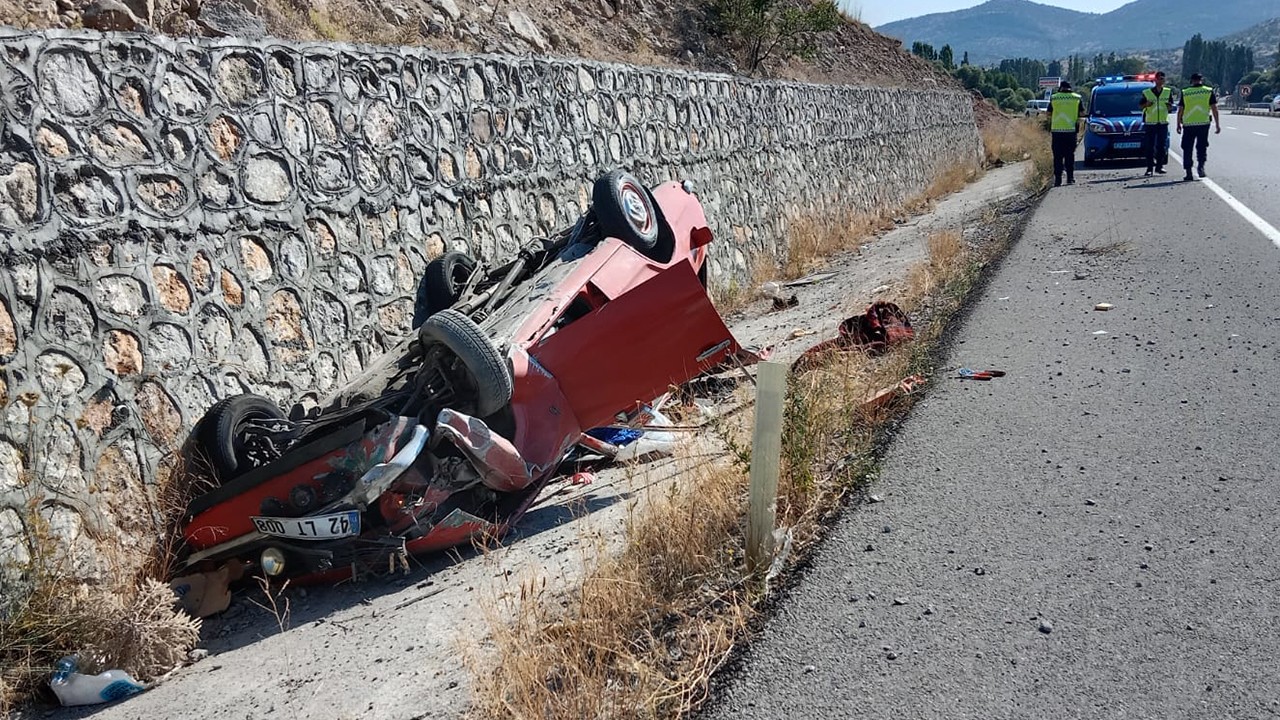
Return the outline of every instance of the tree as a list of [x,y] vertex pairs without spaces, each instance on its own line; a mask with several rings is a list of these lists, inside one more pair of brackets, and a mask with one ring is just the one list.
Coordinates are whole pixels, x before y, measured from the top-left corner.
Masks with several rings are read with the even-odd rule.
[[1184,44],[1182,75],[1185,79],[1195,72],[1201,73],[1207,83],[1230,91],[1240,82],[1241,78],[1254,69],[1255,61],[1253,51],[1249,46],[1242,44],[1229,44],[1224,41],[1205,41],[1200,34],[1196,34]]
[[796,5],[785,0],[713,0],[710,14],[714,29],[729,37],[741,50],[749,74],[756,74],[768,60],[795,57],[810,58],[818,50],[818,37],[838,28],[843,20],[834,0],[814,0]]
[[1048,65],[1046,69],[1046,76],[1059,77],[1063,75],[1063,66],[1060,60],[1053,60]]
[[1204,42],[1201,34],[1197,33],[1184,43],[1182,63],[1182,77],[1187,78],[1193,73],[1201,71],[1204,51]]
[[949,44],[945,44],[939,53],[939,60],[944,68],[949,71],[954,70],[954,57],[952,48]]
[[971,65],[963,64],[952,74],[962,83],[966,89],[976,89],[983,83],[985,74],[982,69]]
[[[969,66],[970,64],[968,52],[964,51],[961,63],[961,66]],[[1280,61],[1278,61],[1278,66],[1280,66]],[[1278,54],[1278,58],[1280,58],[1280,54]]]
[[931,44],[926,43],[919,41],[915,41],[912,46],[912,54],[925,60],[932,62],[937,61],[939,57],[938,53]]

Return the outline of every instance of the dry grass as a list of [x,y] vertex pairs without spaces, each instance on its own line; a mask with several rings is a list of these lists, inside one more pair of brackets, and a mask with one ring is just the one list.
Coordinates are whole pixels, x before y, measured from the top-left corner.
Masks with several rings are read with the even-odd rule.
[[[136,545],[110,537],[98,542],[99,566],[112,568],[115,574],[88,578],[63,540],[56,536],[39,506],[31,505],[24,519],[30,558],[20,565],[8,565],[0,571],[13,580],[6,584],[0,606],[0,716],[34,697],[60,657],[79,653],[83,671],[93,673],[112,668],[123,668],[139,680],[148,681],[182,664],[199,639],[201,622],[182,612],[165,580],[169,577],[175,536],[171,528],[153,527],[147,535],[157,539],[151,548],[141,551]],[[185,501],[189,477],[179,462],[168,460],[162,465],[159,497],[160,517],[179,517],[181,512],[168,512]]]
[[981,129],[987,165],[1003,164],[1028,160],[1032,161],[1026,180],[1027,186],[1034,191],[1046,188],[1048,179],[1052,174],[1052,157],[1049,133],[1045,131],[1043,120],[1038,118],[1023,118],[991,123]]
[[888,213],[871,214],[858,212],[848,207],[825,213],[800,216],[790,223],[787,241],[788,254],[779,269],[782,280],[798,278],[825,264],[826,260],[837,253],[854,249],[869,237],[892,228],[895,224]]
[[573,595],[564,598],[549,591],[544,581],[530,580],[521,584],[519,596],[498,607],[491,621],[496,658],[471,659],[477,687],[473,715],[486,718],[555,718],[670,717],[682,715],[704,696],[709,678],[744,627],[750,606],[735,572],[739,557],[739,522],[745,508],[745,475],[729,462],[692,466],[692,482],[669,486],[627,522],[628,544],[622,552],[596,565]]
[[908,274],[903,302],[899,303],[909,314],[919,309],[919,304],[925,300],[935,296],[946,286],[955,280],[956,269],[964,266],[967,252],[960,232],[951,228],[931,234],[927,240],[929,261],[913,267]]
[[[490,622],[494,656],[472,662],[475,718],[678,718],[686,715],[705,697],[709,679],[744,633],[765,588],[747,573],[743,551],[748,485],[750,418],[743,412],[712,424],[725,452],[720,461],[686,458],[689,470],[684,479],[661,490],[629,518],[625,549],[588,568],[580,590],[555,595],[537,580],[523,583],[517,596],[494,609]],[[929,260],[914,271],[903,306],[930,306],[931,317],[912,345],[875,358],[859,352],[834,353],[814,367],[788,379],[777,522],[791,538],[791,560],[807,554],[842,498],[875,469],[875,445],[885,424],[907,408],[910,398],[885,406],[866,404],[872,394],[912,373],[928,372],[929,353],[979,268],[955,231],[929,238]]]
[[908,200],[905,204],[903,209],[908,213],[917,214],[930,210],[938,200],[963,188],[981,177],[982,169],[975,164],[964,163],[951,166],[940,172],[930,183],[922,193]]

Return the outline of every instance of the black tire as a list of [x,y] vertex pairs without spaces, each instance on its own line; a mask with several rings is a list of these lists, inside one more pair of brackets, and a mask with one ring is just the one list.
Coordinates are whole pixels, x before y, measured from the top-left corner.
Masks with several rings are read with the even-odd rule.
[[240,394],[223,399],[210,408],[199,422],[198,441],[210,464],[216,480],[220,483],[241,475],[259,464],[248,456],[245,441],[245,433],[249,423],[255,422],[286,421],[286,415],[275,403],[266,398],[251,394]]
[[463,252],[446,252],[429,263],[425,270],[423,281],[425,286],[425,297],[430,315],[453,306],[460,298],[467,281],[477,265],[476,260]]
[[419,330],[419,339],[424,350],[434,343],[443,345],[458,358],[470,374],[475,393],[473,415],[484,418],[502,410],[511,400],[514,390],[512,377],[502,356],[480,329],[468,316],[454,310],[446,309],[430,316]]
[[644,255],[652,256],[658,243],[661,225],[660,216],[652,195],[636,178],[626,172],[615,170],[597,179],[593,188],[593,207],[602,236],[619,238]]

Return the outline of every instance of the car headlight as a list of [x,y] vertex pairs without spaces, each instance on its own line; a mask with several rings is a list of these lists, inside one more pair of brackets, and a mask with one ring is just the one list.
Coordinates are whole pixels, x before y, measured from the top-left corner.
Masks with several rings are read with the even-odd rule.
[[1106,127],[1099,123],[1088,123],[1088,129],[1093,132],[1097,133],[1101,133],[1106,131]]
[[284,572],[285,566],[285,555],[279,548],[273,547],[268,547],[261,552],[260,559],[260,565],[264,573],[269,576],[274,577],[279,575]]

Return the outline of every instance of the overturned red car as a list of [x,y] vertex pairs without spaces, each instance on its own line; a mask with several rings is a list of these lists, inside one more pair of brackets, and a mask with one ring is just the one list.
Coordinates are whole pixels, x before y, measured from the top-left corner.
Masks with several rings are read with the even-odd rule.
[[642,416],[644,403],[732,357],[746,357],[712,304],[705,290],[707,244],[713,240],[702,206],[687,184],[668,182],[650,190],[626,173],[614,171],[595,181],[591,206],[573,226],[523,249],[513,261],[487,268],[462,253],[447,253],[429,264],[423,282],[425,317],[416,336],[384,355],[356,382],[309,416],[291,420],[274,403],[252,394],[229,397],[214,405],[195,427],[188,448],[214,479],[214,487],[190,501],[185,519],[186,569],[233,560],[252,562],[267,576],[332,580],[402,568],[408,555],[446,548],[480,535],[502,534],[526,511],[588,429]]

